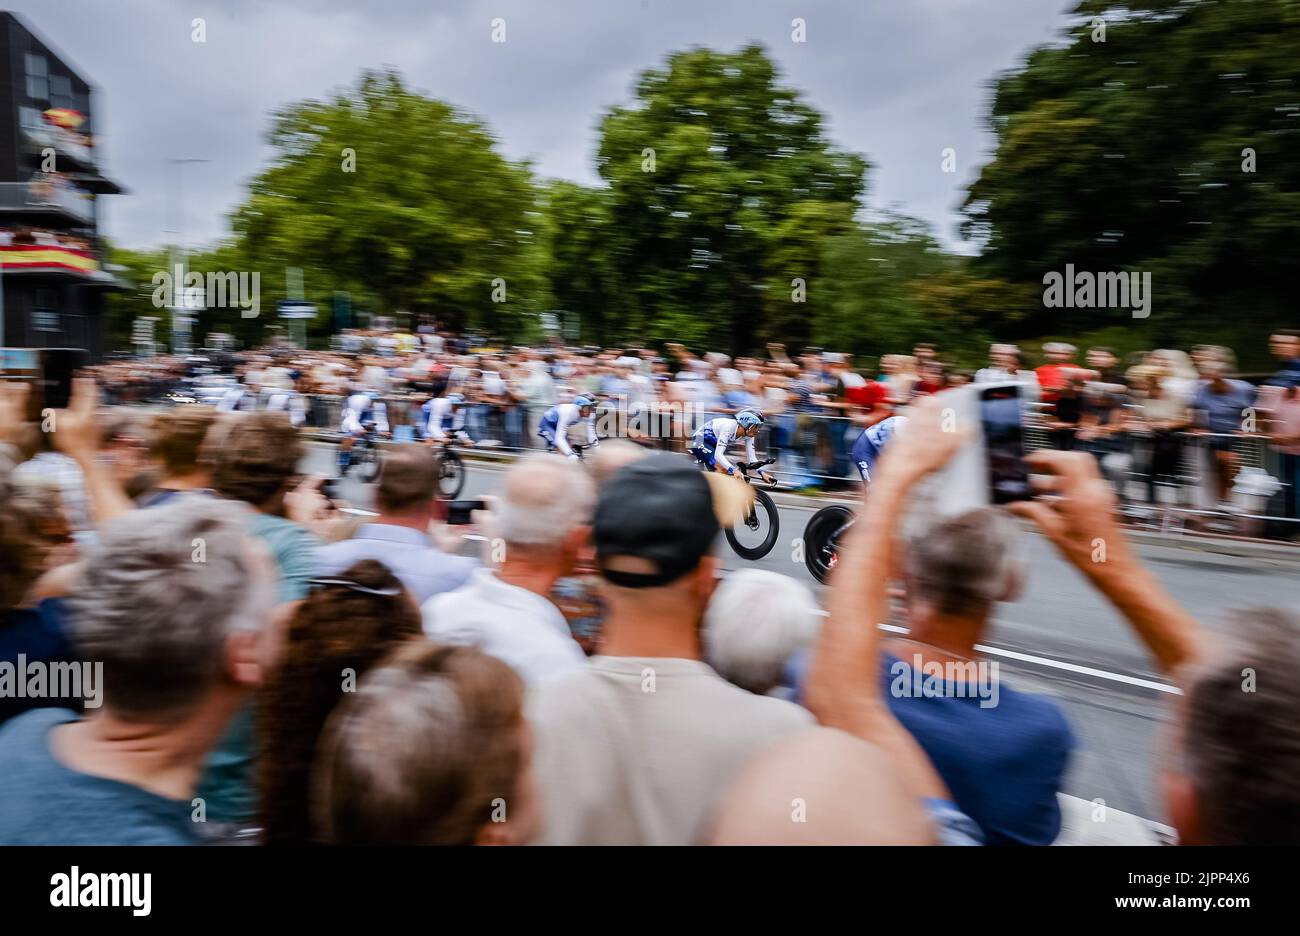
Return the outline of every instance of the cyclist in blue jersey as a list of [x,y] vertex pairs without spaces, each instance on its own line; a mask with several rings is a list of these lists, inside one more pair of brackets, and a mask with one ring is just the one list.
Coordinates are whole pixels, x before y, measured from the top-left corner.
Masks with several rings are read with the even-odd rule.
[[422,428],[425,440],[431,442],[441,442],[453,438],[466,445],[474,446],[474,441],[465,430],[465,396],[460,393],[451,393],[445,396],[432,399],[423,405],[422,410],[425,419]]
[[[727,458],[726,449],[732,444],[743,439],[747,462],[757,462],[754,446],[754,440],[765,421],[764,416],[756,410],[742,410],[733,417],[718,417],[708,421],[698,428],[692,437],[689,451],[700,463],[711,470],[734,475],[737,469]],[[767,484],[774,480],[765,472],[760,469],[758,474]]]
[[567,438],[569,429],[580,422],[586,422],[588,433],[588,446],[598,445],[598,439],[595,424],[595,399],[585,395],[578,395],[572,402],[559,404],[547,410],[539,424],[538,435],[546,441],[548,451],[556,451],[569,458],[579,458],[578,453],[574,451]]
[[376,431],[386,437],[390,432],[386,404],[373,389],[357,386],[354,391],[345,401],[340,429],[342,435],[337,455],[340,474],[346,474],[351,464],[351,450],[357,439]]
[[890,439],[905,428],[907,421],[906,416],[890,416],[864,430],[852,447],[851,456],[860,473],[864,483],[870,484],[876,463]]

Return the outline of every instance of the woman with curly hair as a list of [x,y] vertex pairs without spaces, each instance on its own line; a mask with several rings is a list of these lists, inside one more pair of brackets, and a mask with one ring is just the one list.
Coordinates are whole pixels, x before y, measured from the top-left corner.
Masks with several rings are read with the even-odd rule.
[[318,738],[331,711],[352,691],[370,668],[391,651],[422,633],[420,612],[393,572],[376,560],[362,560],[338,575],[314,580],[315,588],[290,620],[278,667],[271,673],[259,699],[256,724],[258,785],[264,841],[269,844],[303,844],[311,842],[307,782]]

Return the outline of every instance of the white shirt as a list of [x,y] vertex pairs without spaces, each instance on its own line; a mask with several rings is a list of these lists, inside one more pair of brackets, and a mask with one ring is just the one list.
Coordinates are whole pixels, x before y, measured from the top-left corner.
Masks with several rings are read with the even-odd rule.
[[489,569],[479,568],[461,588],[432,597],[421,608],[426,634],[434,641],[476,647],[510,665],[526,683],[532,684],[562,676],[585,666],[586,656],[572,636],[566,620],[557,607],[545,597],[502,581]]

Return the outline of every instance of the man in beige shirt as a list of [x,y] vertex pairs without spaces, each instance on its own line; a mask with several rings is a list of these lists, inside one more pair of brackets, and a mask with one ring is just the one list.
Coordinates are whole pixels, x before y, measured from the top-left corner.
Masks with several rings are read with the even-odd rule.
[[789,702],[751,694],[728,683],[701,660],[700,622],[716,582],[719,562],[710,552],[720,527],[713,511],[710,480],[680,457],[661,452],[624,467],[602,489],[595,516],[594,537],[609,610],[602,636],[602,654],[593,658],[589,667],[532,689],[528,712],[536,735],[536,766],[546,819],[540,841],[550,844],[690,844],[704,838],[719,795],[748,761],[775,740],[813,724],[809,712]]

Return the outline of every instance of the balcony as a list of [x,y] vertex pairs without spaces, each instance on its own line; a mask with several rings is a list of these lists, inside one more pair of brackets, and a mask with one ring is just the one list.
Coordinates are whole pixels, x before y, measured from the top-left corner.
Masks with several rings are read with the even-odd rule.
[[67,186],[62,186],[39,180],[28,182],[0,182],[0,213],[40,215],[57,215],[84,224],[93,224],[95,216],[93,201],[77,189]]
[[111,284],[115,282],[111,274],[104,270],[98,258],[91,250],[54,243],[31,243],[17,244],[0,242],[0,270],[6,278],[16,274],[25,275],[64,275],[94,283]]
[[96,171],[94,150],[87,144],[85,136],[53,125],[34,127],[23,127],[22,132],[26,139],[27,149],[32,152],[38,152],[47,147],[53,148],[57,154],[75,163],[77,167],[92,172]]

